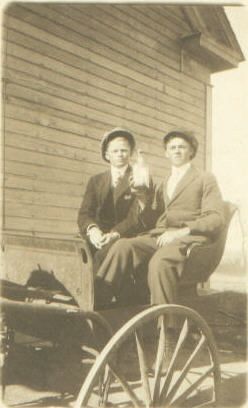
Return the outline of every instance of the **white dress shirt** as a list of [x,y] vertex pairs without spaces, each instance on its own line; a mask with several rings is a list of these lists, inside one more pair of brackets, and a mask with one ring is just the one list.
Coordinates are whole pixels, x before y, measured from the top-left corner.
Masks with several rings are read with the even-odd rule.
[[167,194],[170,199],[171,199],[176,188],[179,182],[183,177],[191,166],[191,162],[188,162],[180,167],[176,167],[172,166],[172,171],[167,183]]
[[121,168],[112,167],[111,165],[111,183],[112,187],[116,187],[119,181],[124,175],[128,167],[128,165],[125,166]]

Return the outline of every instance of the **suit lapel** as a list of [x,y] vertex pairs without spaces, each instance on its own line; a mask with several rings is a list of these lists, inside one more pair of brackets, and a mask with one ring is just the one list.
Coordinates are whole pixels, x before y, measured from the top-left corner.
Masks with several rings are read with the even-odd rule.
[[170,205],[181,193],[197,176],[198,173],[197,173],[196,169],[192,166],[191,166],[177,185],[175,190],[168,205]]
[[170,201],[170,199],[167,193],[167,185],[170,175],[170,173],[165,179],[163,183],[163,198],[165,206],[166,208],[169,205]]
[[118,200],[123,194],[123,193],[129,189],[129,178],[131,174],[131,167],[128,167],[128,168],[123,177],[120,181],[116,188],[114,190],[114,202],[115,206]]
[[106,172],[102,174],[102,178],[100,180],[99,188],[100,200],[101,204],[103,204],[111,188],[111,173],[110,171],[106,171]]

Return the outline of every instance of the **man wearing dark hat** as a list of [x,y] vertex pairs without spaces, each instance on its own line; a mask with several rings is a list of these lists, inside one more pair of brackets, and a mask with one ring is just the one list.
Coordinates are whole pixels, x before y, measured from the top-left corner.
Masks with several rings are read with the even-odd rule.
[[135,140],[131,132],[121,128],[116,128],[105,134],[102,140],[101,147],[102,158],[111,165],[109,170],[91,177],[88,183],[78,217],[78,224],[82,236],[86,237],[90,243],[94,258],[94,268],[96,272],[100,263],[101,263],[113,242],[122,237],[131,237],[144,230],[145,226],[142,220],[142,209],[145,198],[143,194],[142,188],[138,190],[133,187],[131,179],[132,173],[132,169],[129,163],[132,154],[135,147]]
[[121,284],[123,277],[127,274],[134,274],[143,265],[148,264],[148,283],[152,304],[176,303],[178,283],[181,277],[188,246],[194,242],[203,245],[211,241],[219,231],[224,222],[223,204],[220,191],[213,174],[197,170],[191,163],[197,152],[198,143],[195,137],[185,132],[174,131],[167,134],[163,140],[165,151],[165,157],[171,162],[171,173],[163,182],[156,192],[153,204],[147,212],[149,220],[154,226],[149,232],[130,239],[121,239],[113,245],[97,273],[98,279],[107,282],[116,296],[121,290]]

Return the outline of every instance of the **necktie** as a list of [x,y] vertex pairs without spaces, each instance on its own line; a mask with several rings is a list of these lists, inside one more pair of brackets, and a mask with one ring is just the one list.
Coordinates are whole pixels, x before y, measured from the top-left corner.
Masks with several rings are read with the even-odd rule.
[[117,173],[115,176],[115,178],[114,178],[112,183],[114,188],[118,187],[117,186],[120,182],[122,177],[121,173]]

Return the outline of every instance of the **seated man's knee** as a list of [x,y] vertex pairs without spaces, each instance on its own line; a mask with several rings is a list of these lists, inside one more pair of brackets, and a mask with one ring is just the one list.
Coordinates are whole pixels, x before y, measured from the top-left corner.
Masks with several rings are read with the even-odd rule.
[[132,246],[130,240],[132,239],[126,238],[120,238],[115,242],[111,248],[111,251],[115,253],[128,253],[130,250]]

